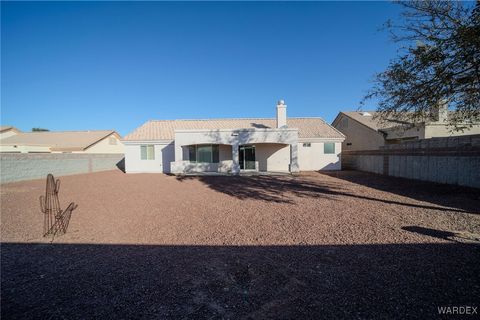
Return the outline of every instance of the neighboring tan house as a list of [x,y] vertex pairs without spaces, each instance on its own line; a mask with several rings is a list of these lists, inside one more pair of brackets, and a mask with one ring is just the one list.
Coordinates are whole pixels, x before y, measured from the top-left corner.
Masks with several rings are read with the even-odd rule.
[[21,132],[21,131],[12,126],[0,126],[0,140],[6,138],[13,136]]
[[195,172],[216,172],[237,174],[250,171],[275,172],[297,172],[301,170],[341,170],[340,162],[341,144],[344,139],[343,135],[320,118],[286,118],[286,105],[281,100],[277,106],[277,118],[186,120],[149,121],[124,138],[126,173],[149,172],[160,172],[177,174]]
[[395,144],[404,141],[442,137],[478,134],[480,133],[480,124],[474,124],[472,128],[465,127],[463,131],[453,131],[445,124],[449,116],[449,112],[446,107],[438,108],[438,113],[434,115],[432,119],[426,123],[412,124],[394,120],[387,120],[381,121],[377,116],[375,111],[362,111],[340,112],[332,123],[332,126],[342,132],[346,137],[342,145],[342,149],[346,151],[353,150],[375,150],[387,144]]
[[49,131],[33,132],[21,132],[16,135],[0,140],[0,152],[7,153],[124,153],[124,147],[120,136],[114,130],[97,130],[93,131],[73,131],[53,132]]

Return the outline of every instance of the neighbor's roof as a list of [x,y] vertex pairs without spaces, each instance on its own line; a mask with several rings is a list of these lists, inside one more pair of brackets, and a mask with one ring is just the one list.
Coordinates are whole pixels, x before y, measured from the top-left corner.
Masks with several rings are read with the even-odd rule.
[[96,130],[94,131],[74,131],[52,132],[49,131],[20,133],[14,136],[0,140],[0,145],[22,145],[45,146],[51,147],[51,151],[80,151],[85,149],[112,134],[118,135],[114,130]]
[[19,132],[21,131],[16,128],[12,126],[0,126],[0,133],[2,133],[9,130],[14,130],[18,132]]
[[377,117],[373,117],[378,113],[374,111],[351,111],[347,112],[343,111],[339,114],[343,114],[372,129],[378,131],[378,130],[390,128],[399,125],[399,121],[393,121],[389,122],[388,120],[384,121]]
[[[208,129],[212,130],[219,129],[237,129],[276,128],[276,119],[270,118],[250,118],[248,119],[217,119],[195,120],[155,120],[147,122],[126,136],[123,140],[174,140],[175,130],[195,130]],[[297,128],[299,131],[299,138],[344,138],[344,135],[320,118],[287,118],[287,124],[289,128]]]

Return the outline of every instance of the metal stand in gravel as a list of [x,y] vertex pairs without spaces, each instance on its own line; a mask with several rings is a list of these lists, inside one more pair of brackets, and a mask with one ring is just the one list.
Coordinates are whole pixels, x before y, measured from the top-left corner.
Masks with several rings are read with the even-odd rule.
[[58,233],[65,234],[67,230],[72,211],[78,207],[73,201],[65,210],[61,210],[58,195],[60,184],[60,180],[55,180],[52,174],[48,174],[47,177],[46,188],[46,192],[45,196],[40,196],[40,202],[41,210],[44,214],[44,232],[43,236],[53,235],[54,236]]

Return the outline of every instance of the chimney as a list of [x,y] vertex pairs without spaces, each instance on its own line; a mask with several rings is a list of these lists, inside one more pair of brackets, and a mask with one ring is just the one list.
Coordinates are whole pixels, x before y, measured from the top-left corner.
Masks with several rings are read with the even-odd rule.
[[446,123],[448,119],[448,103],[446,99],[439,101],[439,103],[433,108],[433,112],[432,116],[434,121],[442,123]]
[[277,104],[277,115],[276,113],[277,128],[287,127],[287,120],[286,111],[287,105],[286,105],[284,100],[279,100]]

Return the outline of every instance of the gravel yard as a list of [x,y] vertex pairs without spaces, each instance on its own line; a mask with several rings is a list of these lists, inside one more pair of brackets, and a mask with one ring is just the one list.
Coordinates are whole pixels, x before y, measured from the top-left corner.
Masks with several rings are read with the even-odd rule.
[[480,190],[437,185],[356,172],[306,173],[296,176],[223,177],[219,176],[179,177],[156,174],[125,174],[118,171],[61,177],[60,200],[64,208],[73,200],[79,207],[72,214],[67,234],[54,238],[42,238],[43,215],[40,211],[38,197],[44,193],[45,181],[39,180],[1,185],[1,312],[2,318],[213,318],[374,318],[437,317],[439,306],[480,306]]

